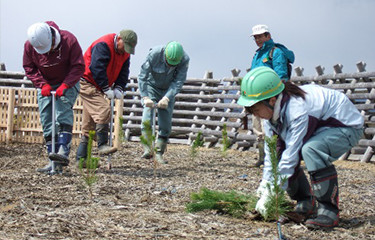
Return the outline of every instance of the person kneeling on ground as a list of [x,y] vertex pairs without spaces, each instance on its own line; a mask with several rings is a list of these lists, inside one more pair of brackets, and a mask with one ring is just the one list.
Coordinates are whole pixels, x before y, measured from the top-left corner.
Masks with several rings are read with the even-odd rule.
[[[356,145],[363,134],[364,119],[351,101],[341,92],[315,85],[309,85],[297,86],[289,82],[282,82],[274,70],[268,67],[259,67],[250,71],[244,78],[241,84],[241,95],[237,104],[244,106],[246,111],[266,120],[264,122],[265,133],[268,138],[277,133],[280,147],[278,169],[282,177],[289,179],[283,187],[292,199],[297,201],[295,211],[307,218],[305,223],[308,228],[315,229],[321,228],[325,229],[338,226],[339,218],[339,190],[336,170],[333,162]],[[257,191],[261,196],[256,205],[256,210],[264,215],[266,211],[265,204],[270,193],[267,184],[272,178],[270,157],[268,147],[266,147],[265,165],[263,171],[262,181]],[[300,165],[301,157],[304,161],[311,179],[312,189]],[[318,204],[316,214],[316,201]]]

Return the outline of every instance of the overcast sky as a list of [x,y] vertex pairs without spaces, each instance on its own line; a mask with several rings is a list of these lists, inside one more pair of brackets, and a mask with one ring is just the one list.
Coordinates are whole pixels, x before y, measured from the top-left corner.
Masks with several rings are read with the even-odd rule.
[[70,31],[77,37],[84,52],[92,42],[104,34],[118,32],[122,29],[129,28],[137,32],[139,39],[135,54],[131,58],[130,76],[137,76],[150,47],[158,45],[163,45],[172,40],[180,41],[191,59],[188,77],[202,77],[206,70],[212,71],[215,78],[230,77],[232,68],[239,68],[243,77],[257,48],[254,42],[250,37],[252,26],[261,23],[269,26],[273,40],[284,44],[296,54],[296,60],[293,66],[303,66],[305,76],[315,75],[315,67],[320,64],[326,68],[325,73],[333,73],[333,64],[342,63],[344,73],[356,72],[356,62],[363,61],[367,63],[366,71],[375,71],[375,22],[374,18],[375,6],[374,0],[237,0],[132,0],[92,0],[88,1],[76,0],[55,1],[51,0],[0,0],[0,62],[5,63],[8,71],[23,71],[22,65],[23,45],[26,39],[27,27],[36,22],[53,20],[63,29]]

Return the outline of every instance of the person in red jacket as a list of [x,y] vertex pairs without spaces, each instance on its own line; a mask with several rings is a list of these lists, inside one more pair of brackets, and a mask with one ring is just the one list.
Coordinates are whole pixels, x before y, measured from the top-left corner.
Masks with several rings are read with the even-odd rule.
[[86,51],[84,55],[85,65],[85,71],[83,76],[80,81],[80,94],[83,104],[82,136],[81,141],[77,150],[76,157],[77,163],[82,158],[86,159],[87,155],[87,150],[89,131],[96,130],[96,139],[98,144],[99,154],[106,155],[113,153],[118,149],[108,146],[108,139],[110,116],[110,107],[106,98],[110,99],[117,98],[123,98],[124,89],[128,80],[130,61],[130,54],[134,54],[137,41],[137,34],[132,30],[125,29],[120,31],[118,34],[114,33],[108,34],[101,37],[92,43]]
[[[73,112],[72,108],[75,102],[79,92],[79,80],[84,72],[84,62],[82,54],[82,50],[75,36],[68,31],[59,29],[56,23],[52,21],[34,23],[29,27],[27,32],[28,40],[24,43],[23,66],[27,78],[32,81],[38,92],[37,95],[41,122],[47,150],[49,157],[49,163],[43,168],[36,169],[38,172],[54,174],[62,171],[62,167],[68,165],[73,124]],[[51,91],[56,91],[56,124],[58,136],[55,136],[56,141],[55,148],[56,153],[52,153],[52,104]],[[55,161],[55,171],[52,172],[52,161]]]

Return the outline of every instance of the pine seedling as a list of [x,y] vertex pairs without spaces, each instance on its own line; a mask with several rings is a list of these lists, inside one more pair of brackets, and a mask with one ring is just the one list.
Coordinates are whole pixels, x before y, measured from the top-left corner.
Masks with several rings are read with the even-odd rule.
[[242,194],[235,191],[224,192],[220,191],[210,190],[206,188],[201,188],[199,193],[192,193],[190,197],[193,202],[186,204],[186,211],[191,213],[206,210],[215,210],[219,213],[224,214],[228,214],[234,217],[238,218],[242,217],[248,211],[254,211],[257,199],[255,196]]
[[155,144],[156,137],[153,134],[152,128],[150,120],[145,120],[147,121],[143,122],[143,134],[145,134],[146,135],[141,135],[140,138],[141,143],[149,148],[153,158],[154,171],[154,176],[156,176],[156,170],[157,162],[155,158],[156,151]]
[[278,169],[278,155],[276,147],[277,143],[277,135],[275,135],[270,138],[266,136],[265,140],[269,149],[270,156],[271,160],[271,164],[272,180],[270,184],[267,187],[270,193],[269,198],[265,205],[266,209],[266,213],[265,220],[278,220],[280,216],[284,215],[288,211],[290,210],[290,204],[287,199],[285,191],[282,187],[286,182],[288,178],[282,177]]
[[226,155],[227,151],[229,148],[231,144],[231,142],[229,138],[228,139],[227,126],[226,124],[223,125],[222,134],[222,152],[224,156]]
[[152,130],[151,122],[148,120],[144,122],[143,121],[143,126],[144,132],[142,132],[146,135],[141,135],[140,137],[141,143],[147,146],[151,149],[151,152],[154,156],[155,149],[153,149],[153,148],[155,141],[156,137],[153,135]]
[[[92,157],[92,148],[93,140],[95,136],[95,131],[89,131],[89,137],[87,149],[87,155],[86,159],[82,158],[80,159],[79,164],[79,168],[82,176],[89,189],[91,199],[93,195],[92,189],[92,186],[96,183],[98,179],[96,175],[96,171],[98,167],[99,158],[95,157]],[[84,170],[84,165],[86,168],[86,170]]]
[[193,159],[198,155],[198,151],[199,147],[203,147],[204,145],[204,140],[202,136],[202,134],[203,133],[199,132],[198,133],[195,140],[194,140],[192,145],[191,148],[191,156]]
[[270,194],[265,204],[266,211],[265,220],[275,220],[277,224],[278,233],[279,239],[285,239],[281,231],[281,228],[279,220],[282,215],[291,210],[291,204],[287,199],[285,191],[282,187],[286,182],[288,178],[281,176],[278,168],[279,158],[278,160],[277,145],[277,135],[275,135],[270,138],[266,136],[265,140],[269,149],[271,161],[272,180],[270,184],[266,185]]

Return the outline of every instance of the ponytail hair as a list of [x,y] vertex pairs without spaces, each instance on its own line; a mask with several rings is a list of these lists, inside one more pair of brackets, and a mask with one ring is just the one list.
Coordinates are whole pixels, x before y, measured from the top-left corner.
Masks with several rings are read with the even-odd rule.
[[307,93],[298,86],[289,81],[285,82],[284,83],[285,87],[283,91],[283,94],[285,94],[289,96],[290,97],[300,97],[304,99],[305,101],[305,96]]

